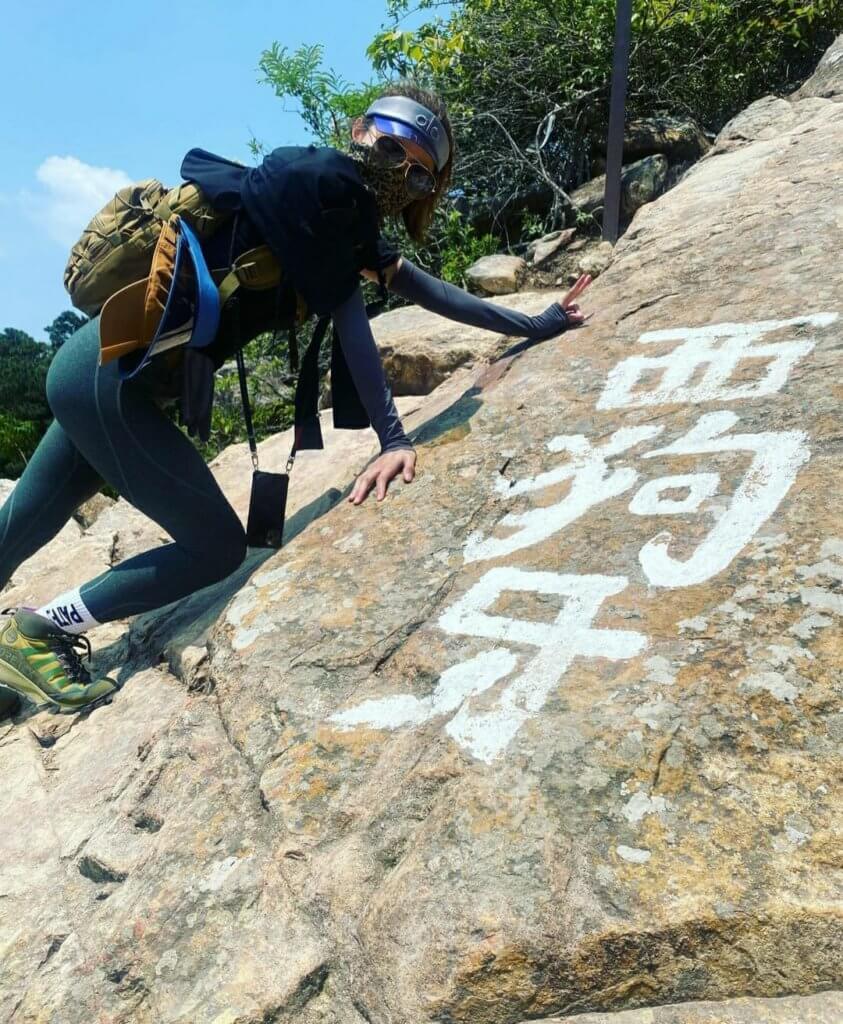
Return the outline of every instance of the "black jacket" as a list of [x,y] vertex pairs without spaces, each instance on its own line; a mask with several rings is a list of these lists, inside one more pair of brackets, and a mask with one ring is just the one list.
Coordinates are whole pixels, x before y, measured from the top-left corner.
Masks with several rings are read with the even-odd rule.
[[[182,177],[197,184],[215,207],[236,212],[234,255],[262,242],[268,245],[312,313],[325,316],[348,299],[359,285],[360,269],[382,270],[396,261],[400,253],[380,235],[376,201],[363,183],[354,161],[334,148],[310,146],[304,147],[281,147],[266,156],[258,167],[249,168],[198,148],[189,150],[181,166]],[[250,293],[241,303],[241,327],[238,338],[233,340],[224,317],[214,355],[218,363],[229,357],[238,344],[242,345],[259,333],[282,325],[292,310],[278,307],[279,297],[272,293]],[[354,387],[345,361],[335,337],[332,349],[332,372],[335,425],[364,428],[370,423]],[[232,243],[231,230],[219,232],[203,247],[210,266],[227,266]]]

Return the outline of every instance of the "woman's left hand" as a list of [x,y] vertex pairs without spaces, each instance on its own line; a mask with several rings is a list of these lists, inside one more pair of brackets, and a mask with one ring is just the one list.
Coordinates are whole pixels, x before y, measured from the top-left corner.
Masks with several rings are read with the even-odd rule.
[[355,505],[361,504],[374,487],[377,501],[382,501],[387,492],[389,483],[400,474],[405,484],[413,481],[415,472],[416,456],[415,450],[402,449],[382,454],[358,477],[348,500]]
[[583,274],[578,279],[560,303],[567,314],[569,323],[571,327],[579,326],[586,322],[594,313],[584,314],[576,300],[590,284],[592,280],[591,275]]

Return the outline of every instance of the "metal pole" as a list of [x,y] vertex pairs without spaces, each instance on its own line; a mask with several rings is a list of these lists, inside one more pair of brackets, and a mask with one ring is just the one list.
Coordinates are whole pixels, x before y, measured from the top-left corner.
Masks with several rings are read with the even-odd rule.
[[607,142],[607,159],[604,204],[602,223],[603,227],[603,239],[615,243],[619,233],[619,224],[625,107],[628,75],[631,28],[632,0],[617,0],[615,36],[609,122]]

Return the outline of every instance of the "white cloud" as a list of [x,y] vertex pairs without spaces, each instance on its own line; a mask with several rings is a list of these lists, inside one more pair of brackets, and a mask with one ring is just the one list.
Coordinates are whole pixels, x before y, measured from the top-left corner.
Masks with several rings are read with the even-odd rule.
[[131,183],[132,179],[122,170],[89,165],[73,156],[50,156],[37,168],[36,177],[41,187],[38,191],[23,190],[20,195],[20,201],[28,216],[41,226],[53,240],[66,247],[71,246],[94,215],[119,189]]

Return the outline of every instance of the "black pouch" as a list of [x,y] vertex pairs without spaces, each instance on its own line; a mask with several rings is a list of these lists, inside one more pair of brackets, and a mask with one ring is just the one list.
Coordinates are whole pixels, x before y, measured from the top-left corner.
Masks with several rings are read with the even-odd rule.
[[284,474],[261,471],[259,467],[257,445],[250,405],[245,367],[242,350],[237,350],[236,358],[244,415],[253,468],[251,492],[246,534],[248,546],[255,547],[280,548],[282,544],[290,473],[295,459],[296,447],[294,443]]
[[271,473],[255,469],[253,474],[247,526],[247,541],[250,547],[280,548],[282,544],[289,479],[289,473]]

